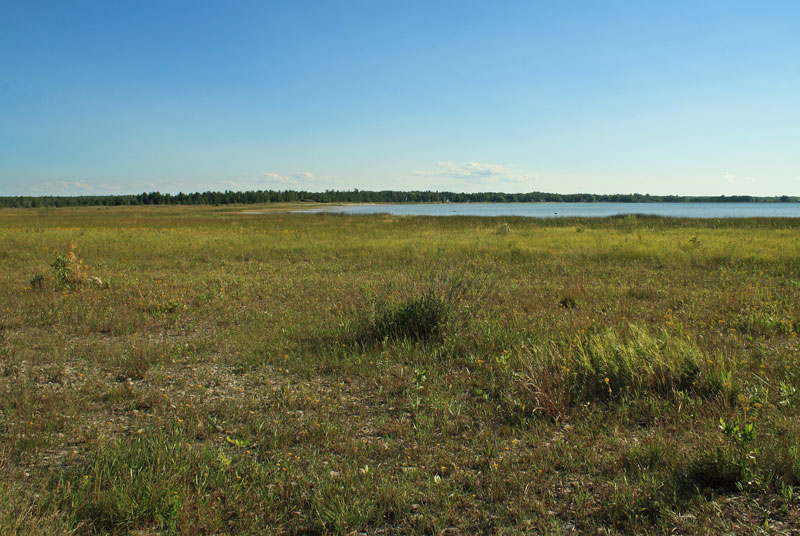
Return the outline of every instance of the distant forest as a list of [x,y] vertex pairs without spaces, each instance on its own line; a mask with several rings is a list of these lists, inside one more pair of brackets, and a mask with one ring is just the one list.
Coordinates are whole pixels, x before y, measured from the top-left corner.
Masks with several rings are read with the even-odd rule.
[[682,203],[707,202],[800,202],[799,196],[762,197],[746,196],[660,196],[645,194],[619,194],[609,195],[587,194],[564,194],[537,192],[525,193],[502,193],[496,192],[474,193],[461,193],[430,191],[364,191],[355,189],[350,191],[333,191],[317,192],[286,190],[282,191],[265,190],[251,191],[212,191],[174,194],[155,192],[128,195],[46,196],[14,196],[0,197],[0,208],[14,208],[89,206],[163,205],[216,205],[294,202],[343,203],[471,203],[484,202],[505,203],[528,202],[623,202],[627,203],[656,202]]

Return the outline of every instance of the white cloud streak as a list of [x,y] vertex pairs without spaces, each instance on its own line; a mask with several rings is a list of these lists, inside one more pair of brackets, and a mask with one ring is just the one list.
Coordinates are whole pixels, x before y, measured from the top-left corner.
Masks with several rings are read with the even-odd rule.
[[734,174],[729,171],[725,171],[724,177],[727,182],[731,184],[736,184],[751,183],[755,182],[755,178],[751,176],[746,176],[742,177]]
[[500,164],[484,163],[471,161],[461,164],[448,161],[439,161],[435,169],[429,170],[416,170],[411,173],[418,176],[428,176],[460,180],[476,184],[501,184],[530,182],[539,180],[535,174]]
[[82,180],[57,180],[32,183],[24,189],[24,193],[31,195],[63,195],[67,196],[82,195],[103,195],[116,194],[121,192],[120,186],[104,183],[97,184]]
[[284,175],[273,172],[266,173],[265,176],[267,183],[272,184],[286,185],[295,186],[300,184],[304,185],[310,182],[313,182],[315,178],[313,174],[307,171],[302,171]]

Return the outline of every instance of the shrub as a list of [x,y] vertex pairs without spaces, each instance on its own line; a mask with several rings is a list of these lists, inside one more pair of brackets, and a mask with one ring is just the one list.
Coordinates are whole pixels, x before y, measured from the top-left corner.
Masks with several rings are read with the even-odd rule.
[[57,253],[51,265],[53,269],[57,288],[70,288],[86,281],[86,273],[87,269],[81,260],[77,256],[75,252],[76,245],[71,242],[69,247],[69,251],[65,254]]
[[575,308],[582,304],[586,294],[586,290],[582,284],[574,284],[564,289],[564,292],[558,303],[564,308],[569,309]]
[[507,235],[512,233],[512,230],[508,223],[505,223],[505,222],[501,224],[496,228],[495,233],[499,235]]
[[570,295],[566,295],[558,302],[561,306],[568,309],[577,307],[578,302],[575,296]]
[[29,281],[31,290],[35,291],[39,291],[44,288],[44,284],[45,278],[43,274],[37,273],[31,278],[30,283]]
[[442,296],[433,290],[428,290],[422,295],[411,299],[393,307],[389,307],[378,312],[372,320],[361,331],[357,339],[363,343],[374,342],[387,339],[391,340],[408,339],[423,342],[428,342],[441,339],[448,321],[452,313],[452,305]]
[[721,447],[702,451],[676,473],[677,489],[684,495],[690,495],[700,492],[704,493],[713,492],[731,493],[739,490],[746,480],[747,468],[745,461],[729,449]]
[[361,322],[355,333],[355,343],[368,344],[388,340],[407,340],[424,343],[441,342],[448,331],[457,331],[461,322],[465,321],[479,307],[490,287],[480,274],[473,276],[455,275],[446,271],[428,278],[428,283],[417,293],[399,303],[385,301],[378,304],[369,317]]

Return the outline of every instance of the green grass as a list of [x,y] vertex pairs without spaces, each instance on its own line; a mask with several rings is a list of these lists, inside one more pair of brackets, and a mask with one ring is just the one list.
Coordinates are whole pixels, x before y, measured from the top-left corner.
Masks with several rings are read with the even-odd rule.
[[235,206],[0,210],[0,534],[470,534],[789,533],[800,528],[800,424],[796,418],[800,394],[800,220],[686,220],[646,217],[597,219],[449,218],[272,213],[248,216]]

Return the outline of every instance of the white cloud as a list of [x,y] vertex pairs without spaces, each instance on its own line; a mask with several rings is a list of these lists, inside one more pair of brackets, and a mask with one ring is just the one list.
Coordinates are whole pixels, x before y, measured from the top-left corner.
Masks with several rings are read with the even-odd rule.
[[272,184],[293,185],[306,184],[313,181],[315,178],[311,172],[305,171],[301,171],[287,175],[283,175],[273,172],[266,173],[267,182]]
[[226,180],[220,182],[221,189],[236,191],[243,191],[254,190],[256,189],[251,182],[247,181],[237,180]]
[[58,180],[56,181],[46,181],[31,183],[24,189],[24,193],[28,195],[57,195],[69,196],[92,195],[107,195],[121,192],[118,186],[103,183],[97,184],[89,182],[85,180]]
[[297,181],[288,176],[279,174],[277,173],[271,172],[266,174],[266,178],[268,183],[292,184],[296,184]]
[[49,181],[32,186],[33,190],[48,192],[56,192],[61,193],[76,192],[84,194],[96,190],[94,186],[85,181]]
[[462,164],[455,163],[448,161],[437,162],[437,167],[432,170],[416,170],[411,173],[420,176],[430,176],[463,180],[471,183],[486,184],[496,184],[528,182],[538,180],[537,175],[511,167],[498,164],[475,162],[470,161]]
[[315,179],[315,176],[311,172],[305,171],[301,171],[289,175],[294,179],[300,181],[311,181]]
[[725,171],[724,175],[725,179],[728,183],[733,184],[750,183],[755,182],[755,178],[750,176],[740,177],[734,174],[729,171]]

